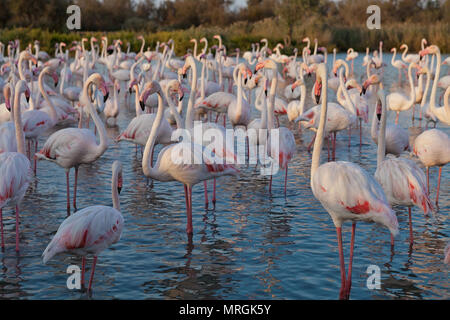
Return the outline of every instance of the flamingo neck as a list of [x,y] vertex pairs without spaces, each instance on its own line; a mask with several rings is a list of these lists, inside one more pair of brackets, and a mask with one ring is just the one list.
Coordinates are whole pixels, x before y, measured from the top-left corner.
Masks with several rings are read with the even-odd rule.
[[135,91],[135,105],[136,117],[140,116],[142,114],[142,110],[139,103],[139,98],[140,94],[139,85],[137,84],[134,85]]
[[187,58],[187,59],[189,67],[192,69],[192,73],[191,90],[188,102],[186,118],[185,123],[185,128],[188,129],[192,129],[194,124],[194,101],[197,88],[197,69],[194,61],[191,56]]
[[43,70],[39,76],[38,83],[40,92],[49,106],[50,110],[50,116],[52,123],[52,125],[56,124],[57,120],[57,115],[54,104],[53,103],[49,98],[45,89],[44,88],[43,83],[43,79],[44,73]]
[[[385,138],[386,128],[386,108],[385,103],[384,94],[381,90],[378,95],[382,97],[381,103],[382,107],[382,112],[381,125],[378,133],[378,137],[377,158],[377,169],[379,169],[381,165],[385,158],[386,146]],[[375,116],[376,118],[376,113]]]
[[433,113],[436,111],[436,100],[437,84],[439,80],[441,65],[441,55],[439,49],[438,49],[436,53],[436,70],[431,93],[430,100],[430,108]]
[[155,119],[153,123],[152,129],[146,143],[142,160],[142,166],[144,175],[153,179],[159,180],[161,173],[158,169],[153,167],[152,163],[150,163],[151,152],[152,152],[154,147],[158,131],[163,117],[164,111],[163,100],[161,96],[161,90],[157,91],[158,101],[158,108]]
[[15,94],[14,99],[14,107],[13,105],[14,113],[14,121],[16,137],[17,147],[17,152],[26,155],[25,150],[25,137],[24,137],[22,121],[20,107],[20,99],[21,91],[19,87],[20,81],[16,86]]
[[429,69],[427,71],[427,78],[424,91],[423,91],[421,103],[421,108],[423,108],[425,104],[429,88],[431,80],[431,73]]
[[111,187],[111,192],[113,204],[113,208],[119,211],[120,211],[120,204],[118,190],[118,184],[120,168],[118,170],[116,166],[113,172]]
[[181,118],[177,110],[176,109],[172,99],[169,95],[169,85],[167,85],[164,93],[166,97],[167,102],[169,107],[170,112],[173,116],[174,117],[176,122],[177,128],[182,129],[183,127],[183,123]]
[[320,155],[323,143],[325,126],[326,125],[327,109],[327,75],[325,67],[323,64],[320,64],[317,69],[316,76],[320,78],[322,82],[322,100],[320,120],[314,144],[314,148],[312,157],[311,172],[311,185],[313,185],[313,179],[314,175],[318,168],[320,164]]
[[95,155],[98,157],[102,155],[105,151],[107,148],[107,135],[105,127],[103,123],[99,117],[90,100],[90,98],[88,92],[88,88],[91,83],[93,83],[93,81],[87,81],[85,84],[83,92],[84,97],[84,101],[87,103],[84,105],[88,108],[88,112],[89,112],[93,120],[98,132],[99,132],[100,144],[96,146],[96,150]]
[[275,98],[277,83],[278,81],[277,76],[276,69],[273,69],[273,73],[274,75],[271,82],[271,85],[269,97],[269,102],[267,108],[267,126],[268,130],[274,129],[275,128],[274,121],[274,110]]
[[412,65],[411,63],[408,69],[408,73],[410,88],[410,98],[409,102],[411,102],[408,104],[410,108],[415,102],[415,98],[416,96],[415,92],[415,88],[413,79],[412,74]]

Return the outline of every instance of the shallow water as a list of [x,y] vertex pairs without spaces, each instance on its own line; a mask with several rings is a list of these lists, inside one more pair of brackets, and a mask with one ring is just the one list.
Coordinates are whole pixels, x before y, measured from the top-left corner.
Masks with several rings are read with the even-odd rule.
[[[253,167],[243,167],[239,178],[227,177],[219,179],[217,185],[218,202],[215,209],[205,210],[202,183],[193,188],[193,217],[194,235],[191,243],[187,241],[184,192],[182,184],[155,182],[152,189],[142,173],[140,151],[136,154],[134,145],[124,142],[117,144],[113,140],[135,115],[131,109],[121,111],[116,128],[108,128],[109,148],[101,158],[92,165],[79,167],[78,208],[96,204],[112,205],[110,191],[111,165],[116,158],[123,162],[124,185],[120,198],[125,225],[121,240],[99,255],[92,298],[99,299],[338,299],[340,284],[339,260],[335,229],[330,217],[313,195],[310,188],[310,171],[311,155],[305,149],[312,136],[311,132],[296,133],[297,152],[289,165],[287,196],[283,194],[284,173],[280,172],[274,177],[271,195],[268,190],[269,179],[260,175]],[[443,250],[450,237],[448,214],[450,206],[450,173],[448,166],[443,168],[440,198],[440,212],[427,218],[419,208],[413,208],[414,246],[410,249],[407,208],[395,207],[400,225],[400,233],[391,252],[389,230],[376,225],[362,222],[357,224],[351,299],[446,299],[450,298],[449,267],[443,264]],[[66,216],[65,171],[56,164],[42,161],[38,165],[38,172],[25,197],[21,208],[20,253],[15,253],[14,213],[11,207],[3,209],[7,248],[1,253],[0,298],[13,299],[85,299],[87,293],[66,288],[67,266],[74,264],[81,267],[81,258],[61,255],[44,265],[41,259],[42,252]],[[370,122],[363,127],[363,146],[359,146],[358,130],[352,130],[351,147],[347,147],[348,133],[337,134],[337,159],[355,162],[373,174],[376,167],[376,146],[370,139]],[[390,65],[390,55],[385,54],[385,91],[398,87],[397,70]],[[381,290],[371,290],[366,287],[368,265],[377,265],[381,271]],[[345,223],[343,230],[345,255],[348,260],[351,223]],[[437,168],[431,170],[431,198],[436,196]],[[411,126],[411,110],[400,115],[400,123],[406,128]],[[361,66],[363,53],[355,62],[355,71],[358,75],[366,72]],[[310,94],[312,80],[308,80],[308,107],[312,105]],[[450,130],[439,123],[438,127],[450,134]],[[40,138],[40,148],[46,140],[47,135]],[[323,149],[322,162],[326,161],[326,148]],[[395,115],[391,113],[388,121],[393,121]],[[208,183],[211,198],[212,183]],[[441,76],[448,72],[444,66]],[[91,258],[86,271],[90,272]],[[403,87],[408,88],[403,77]]]

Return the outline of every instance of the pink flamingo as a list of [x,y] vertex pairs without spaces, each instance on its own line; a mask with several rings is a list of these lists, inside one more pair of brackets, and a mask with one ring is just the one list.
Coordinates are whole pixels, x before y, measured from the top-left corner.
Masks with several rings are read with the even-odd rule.
[[106,150],[108,146],[106,129],[93,106],[88,95],[88,89],[93,84],[103,92],[105,101],[108,97],[108,89],[102,76],[97,73],[93,73],[84,84],[83,93],[80,99],[85,106],[92,117],[99,134],[101,144],[97,144],[95,135],[89,129],[71,128],[66,128],[53,133],[47,140],[40,152],[35,154],[38,159],[54,162],[66,170],[67,194],[67,211],[70,215],[69,175],[70,168],[75,167],[75,176],[74,191],[73,206],[76,211],[76,195],[77,187],[78,169],[81,164],[89,164],[97,160]]
[[16,251],[19,251],[19,205],[25,194],[31,180],[31,165],[28,159],[25,155],[24,138],[24,134],[22,129],[22,125],[20,107],[20,97],[22,93],[25,93],[26,98],[29,99],[30,91],[24,80],[19,80],[15,86],[14,109],[14,122],[18,152],[4,152],[0,154],[0,215],[1,237],[1,245],[3,249],[4,247],[2,208],[10,204],[15,204],[16,212]]
[[[382,188],[374,178],[359,166],[353,163],[341,161],[337,162],[330,162],[320,165],[320,155],[323,143],[323,136],[327,119],[327,71],[324,64],[320,64],[316,69],[316,88],[319,88],[317,94],[322,96],[322,105],[319,126],[312,156],[311,175],[311,187],[314,195],[330,215],[336,227],[339,250],[341,275],[340,299],[348,299],[350,294],[352,265],[356,222],[360,221],[375,222],[385,226],[391,231],[391,245],[393,245],[393,237],[398,234],[398,221],[386,198]],[[353,221],[348,274],[346,278],[341,229],[342,223],[348,220]]]
[[429,184],[429,168],[435,166],[439,166],[439,173],[437,190],[436,203],[437,208],[439,208],[438,203],[442,169],[443,166],[450,162],[450,137],[444,132],[437,129],[433,129],[425,131],[415,138],[413,152],[419,159],[426,168],[427,182],[427,190],[430,191]]
[[[270,143],[271,139],[268,139],[268,151],[270,156],[278,163],[280,168],[285,170],[285,177],[284,192],[286,196],[288,164],[291,158],[294,156],[296,149],[295,139],[293,133],[285,127],[279,127],[279,140],[277,141],[279,150],[278,149],[278,154],[274,154],[275,150],[271,147]],[[267,110],[267,124],[270,136],[271,131],[275,129],[274,122],[274,111],[275,97],[278,79],[276,73],[277,67],[274,61],[270,59],[264,61],[257,64],[255,68],[256,71],[263,69],[270,69],[274,71],[275,76],[272,77],[269,98],[269,102]],[[271,191],[272,179],[272,174],[270,180],[269,192]]]
[[[192,187],[202,181],[208,180],[225,175],[236,175],[239,171],[231,165],[225,163],[220,156],[215,155],[215,161],[207,157],[212,154],[212,150],[208,150],[204,151],[204,147],[197,144],[185,141],[167,146],[160,151],[155,165],[151,164],[149,160],[151,151],[154,147],[158,131],[163,117],[164,111],[161,88],[156,81],[152,81],[150,86],[146,88],[142,95],[158,93],[158,108],[155,121],[145,147],[142,164],[144,175],[153,179],[164,182],[173,181],[178,181],[184,184],[187,213],[187,232],[190,237],[193,233],[192,220]],[[183,159],[194,160],[192,164],[186,163]]]
[[415,205],[423,209],[426,216],[428,212],[433,210],[432,204],[427,192],[425,179],[425,175],[417,165],[412,161],[408,159],[395,157],[391,156],[385,159],[385,144],[386,122],[386,100],[381,83],[380,85],[381,89],[378,92],[378,100],[376,109],[377,117],[381,119],[381,127],[378,134],[377,167],[375,174],[375,178],[380,184],[385,192],[387,199],[391,205],[402,205],[408,207],[410,230],[410,243],[413,244],[413,234],[411,212],[411,207]]
[[91,274],[89,282],[88,291],[91,290],[98,254],[113,244],[117,243],[120,239],[124,223],[123,217],[120,211],[119,195],[122,188],[122,166],[120,162],[116,160],[112,166],[112,179],[111,190],[113,203],[113,207],[98,205],[90,206],[75,213],[64,220],[59,227],[55,235],[42,254],[44,264],[57,254],[65,252],[82,256],[82,277],[81,282],[84,287],[84,279],[86,256],[90,254],[94,256]]

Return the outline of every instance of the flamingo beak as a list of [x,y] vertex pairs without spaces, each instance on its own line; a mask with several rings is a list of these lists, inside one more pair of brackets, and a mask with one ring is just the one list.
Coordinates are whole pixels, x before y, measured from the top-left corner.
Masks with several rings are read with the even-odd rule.
[[56,72],[52,74],[52,77],[54,81],[54,87],[56,88],[58,84],[58,75],[56,73]]
[[25,95],[27,103],[29,102],[30,98],[30,92],[31,91],[27,90],[25,91]]
[[377,105],[376,114],[379,122],[381,119],[382,111],[382,107],[381,102],[382,101],[378,100]]
[[101,87],[100,87],[102,92],[104,96],[103,101],[104,99],[104,103],[106,102],[109,96],[109,92],[105,83],[102,83]]
[[318,103],[319,105],[321,95],[322,87],[322,83],[317,81],[316,82],[315,88],[314,92],[317,105]]
[[6,98],[5,101],[5,106],[8,111],[11,111],[11,107],[10,102],[8,98]]
[[360,95],[361,97],[364,94],[365,95],[367,89],[370,85],[371,84],[369,80],[366,80],[363,84],[362,89]]
[[119,175],[118,179],[117,188],[119,195],[121,192],[123,184],[123,180],[121,175]]

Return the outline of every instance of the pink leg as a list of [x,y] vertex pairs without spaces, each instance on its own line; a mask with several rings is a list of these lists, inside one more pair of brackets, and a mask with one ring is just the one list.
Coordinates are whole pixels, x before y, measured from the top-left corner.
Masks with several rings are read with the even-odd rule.
[[330,138],[331,140],[330,135],[328,136],[327,145],[328,156],[327,160],[330,161]]
[[272,175],[270,175],[269,189],[269,193],[271,193],[272,181]]
[[360,135],[360,147],[362,144],[362,119],[361,118],[359,119],[359,123],[360,129],[359,127]]
[[81,286],[84,287],[85,271],[86,258],[83,255],[82,260],[82,267],[81,282]]
[[279,118],[280,117],[276,116],[277,123],[277,127],[280,127]]
[[441,180],[442,166],[440,166],[439,169],[438,184],[437,188],[436,205],[438,209],[439,206],[438,204],[439,200],[439,193]]
[[75,173],[74,190],[73,207],[76,212],[77,209],[76,202],[77,188],[78,172],[78,167],[75,167]]
[[215,123],[219,122],[218,121],[218,119],[220,114],[218,112],[216,118]]
[[307,151],[310,152],[313,144],[314,144],[315,138],[316,138],[316,134],[315,133],[312,139],[307,148]]
[[[34,173],[36,176],[37,170],[37,159],[33,154],[34,164]],[[38,142],[36,139],[35,144],[35,150],[34,154],[36,154],[38,150],[37,151],[38,147]]]
[[288,164],[286,164],[285,173],[285,178],[284,191],[286,197],[287,189],[287,178],[288,168]]
[[224,114],[223,119],[223,125],[225,129],[226,127],[226,116],[228,115]]
[[207,182],[205,179],[204,183],[204,187],[205,203],[205,208],[208,209],[208,203],[209,205],[208,196],[207,186]]
[[351,287],[352,280],[351,282],[352,274],[352,264],[353,260],[354,244],[355,236],[356,222],[353,222],[352,227],[351,241],[350,248],[350,256],[348,272],[347,276],[346,293],[347,299],[349,299]]
[[351,143],[351,126],[350,125],[348,129],[349,135],[348,146],[350,149]]
[[429,167],[426,167],[427,181],[427,191],[428,195],[430,194],[429,183]]
[[92,268],[91,274],[90,278],[89,283],[88,291],[91,291],[93,279],[94,277],[95,269],[97,261],[97,256],[94,256],[94,258]]
[[189,208],[187,220],[187,233],[189,234],[193,234],[192,217],[192,187],[187,186],[188,191],[189,207]]
[[17,204],[16,206],[16,250],[18,253],[19,249],[19,208]]
[[1,207],[0,210],[0,220],[1,236],[1,248],[4,249],[4,239],[3,226],[2,209]]
[[216,200],[216,178],[214,178],[213,181],[213,197],[212,201],[214,206],[215,206]]
[[66,178],[67,194],[67,212],[69,216],[70,214],[70,196],[69,179],[69,175],[70,169],[69,169],[67,170],[66,171]]
[[339,295],[339,297],[341,300],[345,299],[345,293],[346,281],[345,268],[344,255],[342,243],[342,234],[341,227],[336,227],[338,243],[339,251],[340,262],[341,278],[341,287]]
[[395,122],[395,124],[398,124],[399,118],[399,112],[397,112]]
[[410,243],[412,246],[413,242],[413,235],[412,220],[411,211],[411,207],[408,207],[409,220],[410,234]]

